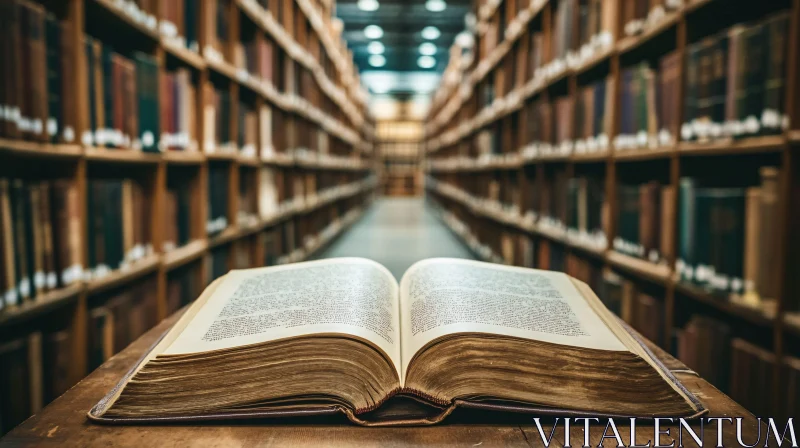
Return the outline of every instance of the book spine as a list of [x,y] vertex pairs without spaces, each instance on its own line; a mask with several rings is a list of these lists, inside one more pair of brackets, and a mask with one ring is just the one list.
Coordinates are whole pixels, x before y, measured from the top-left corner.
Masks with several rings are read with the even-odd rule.
[[47,117],[46,128],[48,140],[53,143],[57,143],[63,137],[63,133],[62,129],[63,125],[62,114],[63,110],[62,77],[62,60],[61,62],[63,44],[61,42],[62,34],[62,30],[58,21],[54,16],[48,15],[46,19],[46,59],[48,118]]
[[768,47],[767,52],[767,60],[764,90],[763,109],[761,116],[761,125],[764,132],[770,134],[779,133],[788,127],[788,118],[785,114],[784,106],[785,72],[787,48],[787,37],[789,33],[788,15],[784,13],[770,19],[765,25],[765,42]]

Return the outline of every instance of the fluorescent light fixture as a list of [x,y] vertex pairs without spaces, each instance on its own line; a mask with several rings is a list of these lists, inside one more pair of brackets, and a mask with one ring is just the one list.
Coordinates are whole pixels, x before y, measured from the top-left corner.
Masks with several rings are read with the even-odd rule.
[[385,47],[382,43],[377,41],[373,41],[368,44],[367,49],[368,53],[375,55],[383,54],[385,51]]
[[417,62],[420,68],[427,69],[433,68],[436,64],[436,60],[433,57],[425,55],[426,56],[423,56],[419,57]]
[[376,94],[385,94],[389,92],[390,90],[388,85],[386,84],[376,84],[371,87],[371,90]]
[[368,60],[369,64],[374,67],[383,67],[386,63],[386,59],[383,55],[379,55],[375,54],[377,55],[371,55]]
[[441,36],[441,32],[437,27],[433,26],[426,26],[421,33],[422,37],[427,40],[433,40],[437,39]]
[[374,25],[370,25],[364,28],[364,34],[366,38],[371,39],[380,39],[384,34],[383,30],[380,26]]
[[369,11],[367,12],[376,11],[379,7],[379,2],[376,0],[358,0],[357,5],[358,8],[363,11]]
[[427,0],[426,4],[425,5],[426,9],[432,12],[440,12],[445,10],[446,8],[446,4],[444,0]]
[[437,50],[437,46],[435,44],[428,42],[424,42],[426,43],[422,43],[419,47],[419,52],[421,55],[432,56],[436,54]]

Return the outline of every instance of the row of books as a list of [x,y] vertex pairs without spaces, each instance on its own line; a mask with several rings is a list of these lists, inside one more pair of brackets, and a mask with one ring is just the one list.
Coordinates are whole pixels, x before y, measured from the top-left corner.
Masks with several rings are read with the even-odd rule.
[[686,91],[684,101],[684,121],[681,131],[681,139],[703,141],[721,138],[736,138],[757,135],[780,133],[788,127],[788,116],[785,110],[786,59],[788,46],[789,13],[783,12],[756,23],[737,25],[717,35],[711,36],[687,47],[686,56]]
[[205,46],[202,50],[205,56],[213,59],[224,60],[230,60],[230,55],[227,54],[228,43],[231,38],[229,28],[232,10],[230,6],[229,0],[206,0],[203,6],[204,21],[206,29],[206,42]]
[[612,271],[603,271],[601,279],[601,283],[598,296],[610,310],[619,316],[647,339],[662,347],[666,347],[666,339],[663,302],[657,298],[640,290],[634,283],[621,277]]
[[27,139],[25,140],[74,143],[77,139],[75,124],[75,75],[71,65],[75,52],[70,40],[71,25],[60,22],[54,15],[48,14],[42,5],[25,0],[11,0],[0,3],[0,58],[3,62],[0,89],[0,137]]
[[[800,397],[797,392],[800,379],[800,359],[786,355],[779,364],[774,353],[748,341],[734,336],[734,330],[729,324],[709,317],[693,315],[684,328],[677,331],[677,357],[701,376],[729,395],[733,399],[758,416],[770,416],[782,421],[789,417],[796,416],[800,410]],[[780,380],[779,389],[785,392],[777,403],[773,401],[772,387],[774,383],[774,373],[780,368]]]
[[151,235],[152,219],[151,205],[146,195],[144,187],[135,179],[88,179],[87,193],[88,259],[89,275],[93,278],[100,278],[117,269],[123,269],[153,253],[152,239]]
[[251,75],[268,82],[277,88],[281,87],[276,76],[282,72],[274,70],[277,61],[274,43],[268,38],[235,43],[233,63],[237,68],[244,69]]
[[89,130],[81,138],[81,143],[89,146],[119,148],[131,148],[149,152],[159,152],[159,133],[160,117],[158,63],[154,57],[138,51],[133,56],[133,60],[115,51],[111,46],[89,36],[85,36],[84,43],[86,70],[88,77]]
[[34,300],[47,292],[82,280],[83,272],[81,257],[80,236],[82,231],[77,187],[71,180],[35,181],[25,181],[17,179],[0,179],[0,253],[3,258],[0,280],[2,289],[0,308],[10,308],[29,300]]
[[206,97],[209,100],[205,106],[204,115],[204,147],[206,152],[229,152],[235,150],[235,146],[233,136],[230,131],[231,101],[230,92],[226,89],[216,89],[212,84],[206,84]]
[[[159,138],[161,150],[197,150],[196,109],[196,89],[192,81],[191,72],[185,68],[180,68],[173,72],[165,71],[161,74],[157,103],[160,107],[161,116]],[[151,82],[154,78],[150,75],[145,77],[146,82]],[[152,91],[149,87],[139,89],[139,91]]]
[[0,346],[0,437],[69,389],[72,385],[69,378],[72,333],[67,329],[47,329],[42,331],[37,331],[5,341]]
[[194,52],[199,52],[198,22],[199,18],[198,12],[199,0],[173,0],[168,2],[164,2],[162,11],[163,13],[159,26],[161,35],[171,39],[179,45],[183,46]]
[[208,210],[206,228],[208,234],[213,235],[225,230],[228,226],[228,203],[229,181],[229,167],[224,164],[210,164],[208,172]]
[[681,178],[679,193],[679,258],[676,266],[682,280],[693,283],[711,291],[740,295],[744,294],[764,298],[777,298],[776,269],[778,211],[777,206],[779,170],[773,167],[762,167],[760,171],[762,185],[748,188],[711,188],[701,186],[697,180],[690,178]]
[[198,262],[184,266],[169,273],[167,281],[167,314],[171,315],[183,307],[189,304],[199,297],[202,291],[202,285],[200,279],[201,270]]
[[664,147],[674,143],[678,129],[677,122],[679,110],[680,56],[676,51],[661,57],[657,73],[646,61],[622,70],[620,84],[620,130],[614,141],[615,149],[622,150]]
[[164,233],[163,248],[164,252],[168,252],[189,243],[191,238],[191,216],[192,218],[191,193],[189,186],[184,182],[168,187],[165,198],[164,223]]
[[622,184],[617,186],[618,217],[617,234],[613,243],[614,249],[620,253],[644,259],[654,263],[667,263],[673,253],[671,233],[665,230],[671,228],[671,224],[675,217],[675,198],[674,188],[670,186],[663,186],[656,181],[651,181],[641,185],[626,185]]
[[114,292],[103,300],[101,304],[90,308],[88,322],[88,371],[92,371],[123,349],[157,324],[157,300],[156,283],[153,275],[143,279]]
[[[237,222],[241,225],[247,225],[258,221],[260,214],[258,208],[257,195],[257,191],[254,187],[256,181],[260,181],[260,174],[254,170],[241,170],[239,177]],[[259,189],[263,189],[259,184]]]
[[647,27],[648,23],[662,19],[667,12],[675,10],[683,4],[685,0],[626,0],[622,2],[622,18],[623,30],[626,35],[631,36],[641,33]]

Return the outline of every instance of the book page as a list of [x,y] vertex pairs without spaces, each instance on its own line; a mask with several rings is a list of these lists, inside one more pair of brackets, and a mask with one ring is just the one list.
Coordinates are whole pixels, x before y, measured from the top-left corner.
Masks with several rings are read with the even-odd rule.
[[211,296],[173,343],[162,353],[166,355],[204,352],[312,334],[344,334],[367,340],[383,351],[392,361],[399,374],[400,362],[400,343],[398,285],[391,273],[384,267],[370,260],[357,258],[339,258],[274,267],[232,271],[223,277]]
[[566,274],[464,260],[439,258],[421,261],[409,268],[400,282],[400,295],[403,373],[416,352],[432,340],[452,333],[487,333],[518,337],[559,344],[604,350],[627,351],[626,347],[591,308]]

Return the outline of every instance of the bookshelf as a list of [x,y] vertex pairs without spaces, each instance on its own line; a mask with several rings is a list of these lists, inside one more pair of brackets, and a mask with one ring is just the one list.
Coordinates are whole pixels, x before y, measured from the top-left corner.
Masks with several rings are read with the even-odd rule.
[[[800,284],[793,272],[800,262],[798,165],[800,103],[797,99],[800,38],[800,1],[791,0],[761,4],[712,0],[650,1],[505,0],[477,2],[477,40],[472,52],[474,61],[463,67],[448,66],[458,80],[442,86],[435,96],[426,124],[425,186],[428,200],[438,205],[441,219],[485,261],[562,270],[590,284],[608,305],[639,330],[754,411],[770,408],[797,374],[791,367],[800,353]],[[715,234],[734,235],[717,247],[740,247],[735,267],[691,265],[683,260],[689,215],[680,194],[693,185],[687,178],[702,186],[702,194],[735,196],[740,205],[751,196],[753,212],[739,211],[726,219],[736,230],[705,234],[694,241],[715,241]],[[762,369],[757,379],[768,393],[757,399],[737,395],[735,380],[700,362],[695,346],[701,334],[718,346],[715,362],[741,377],[742,369]],[[745,78],[734,68],[748,50],[746,36],[763,36],[772,49],[754,78]],[[701,81],[693,81],[693,65],[720,55],[727,64],[714,72],[697,67]],[[729,99],[728,91],[759,100],[757,112]],[[764,280],[754,290],[762,298],[754,302],[744,282],[751,275]],[[762,88],[755,80],[773,79],[770,96],[752,92]],[[739,49],[732,57],[722,41]],[[762,228],[746,237],[757,221]],[[703,207],[717,206],[720,202],[703,202]]]
[[[377,183],[371,163],[375,128],[350,55],[333,22],[331,2],[304,0],[187,0],[172,2],[117,0],[69,0],[62,2],[19,0],[6,5],[24,4],[32,19],[47,16],[48,26],[58,27],[64,56],[57,53],[65,78],[58,88],[48,87],[36,94],[62,96],[43,110],[14,100],[10,72],[3,72],[2,103],[31,113],[30,121],[56,119],[59,128],[52,134],[21,131],[5,112],[0,128],[0,178],[9,180],[2,187],[4,291],[18,291],[17,271],[8,271],[7,259],[18,268],[16,247],[34,247],[31,265],[53,275],[52,282],[30,278],[30,298],[0,297],[0,358],[36,378],[44,373],[45,381],[28,382],[30,396],[14,395],[14,416],[2,415],[2,434],[62,392],[51,381],[66,389],[148,329],[196,297],[206,285],[228,270],[302,261],[332,241],[359,217],[372,199]],[[32,242],[10,236],[16,229],[14,204],[24,204],[29,190],[51,225],[20,222]],[[61,362],[31,356],[43,347]],[[30,84],[49,79],[34,66]],[[41,61],[49,65],[48,42],[41,42]],[[64,201],[65,216],[46,214],[59,209],[56,198]],[[8,28],[16,16],[9,14],[2,24]],[[19,57],[4,47],[1,57]],[[20,191],[22,202],[8,195]],[[62,378],[50,377],[50,371],[63,373]],[[159,111],[157,121],[146,112]]]
[[376,142],[382,163],[381,174],[384,194],[388,196],[417,196],[421,194],[421,167],[420,163],[422,152],[423,125],[421,122],[407,119],[398,119],[394,120],[381,120],[376,123]]

